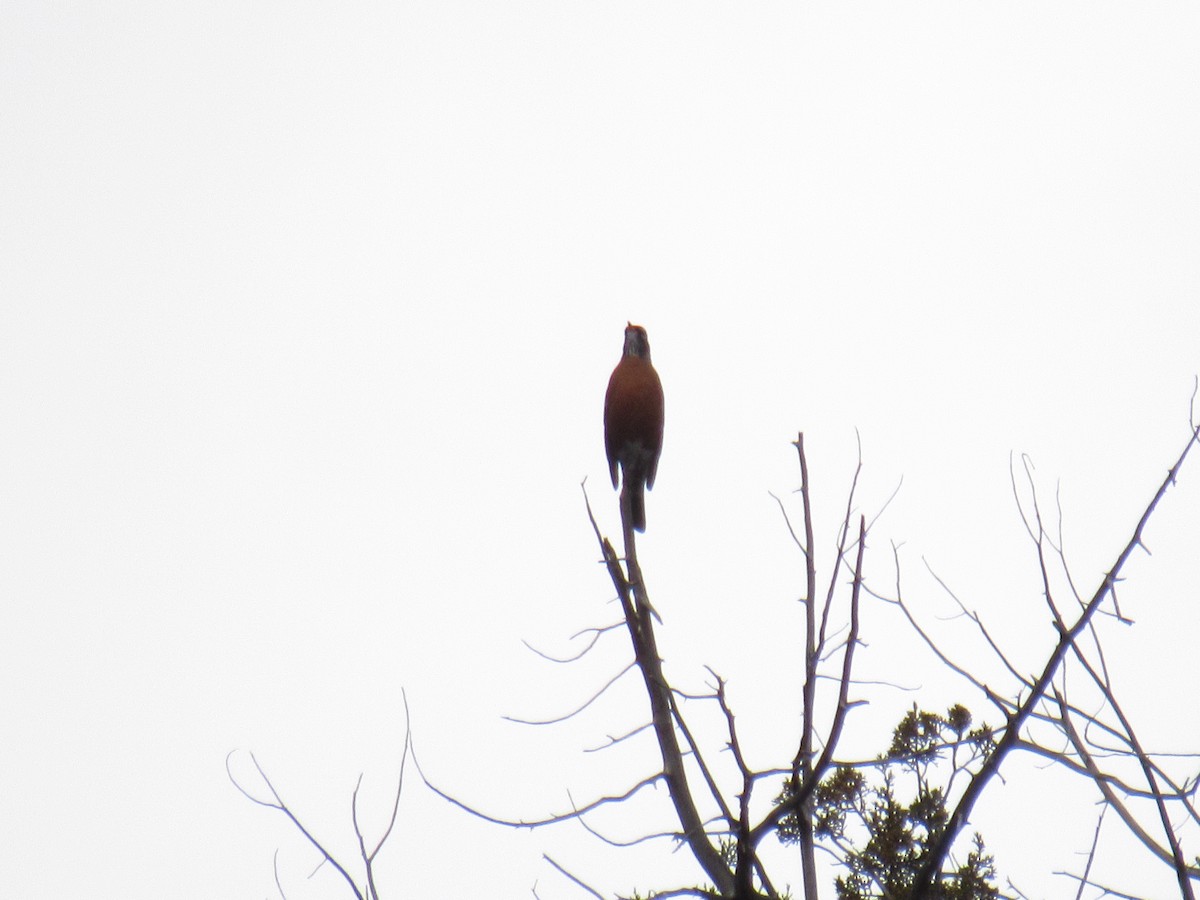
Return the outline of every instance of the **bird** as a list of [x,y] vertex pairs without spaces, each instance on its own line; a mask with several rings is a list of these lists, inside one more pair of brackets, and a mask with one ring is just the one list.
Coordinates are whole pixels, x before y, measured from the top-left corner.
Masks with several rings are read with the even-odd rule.
[[636,530],[644,533],[646,526],[644,490],[653,488],[662,445],[664,425],[664,397],[660,379],[652,363],[647,333],[644,327],[628,323],[624,333],[623,355],[611,375],[605,396],[604,413],[605,446],[613,488],[618,486],[617,468],[621,469],[623,494],[628,495],[631,525]]

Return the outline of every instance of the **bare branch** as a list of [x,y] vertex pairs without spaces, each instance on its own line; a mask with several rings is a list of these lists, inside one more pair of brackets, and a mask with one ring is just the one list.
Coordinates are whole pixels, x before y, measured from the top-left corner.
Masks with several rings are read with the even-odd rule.
[[1076,658],[1103,689],[1109,706],[1117,716],[1124,731],[1124,735],[1142,770],[1157,810],[1170,851],[1169,859],[1176,872],[1182,895],[1187,900],[1195,900],[1189,879],[1190,872],[1167,812],[1165,799],[1157,784],[1154,768],[1140,744],[1131,723],[1125,715],[1113,692],[1101,681],[1100,677],[1077,647],[1073,647]]
[[438,796],[468,813],[487,822],[514,828],[537,828],[578,819],[581,815],[608,804],[618,803],[628,799],[644,788],[654,784],[664,777],[662,773],[657,773],[638,782],[622,793],[603,796],[582,807],[574,809],[570,812],[548,816],[540,819],[522,820],[506,819],[491,815],[475,808],[449,794],[430,781],[423,771],[414,752],[413,760],[418,772],[426,786]]
[[277,847],[273,855],[273,874],[275,883],[282,899],[283,900],[287,900],[286,894],[281,883],[278,866],[278,859],[279,851]]
[[831,611],[837,583],[842,565],[845,564],[846,543],[849,533],[855,493],[862,468],[860,441],[857,463],[848,494],[845,513],[842,523],[839,527],[839,535],[834,563],[821,613],[821,620],[815,648],[815,658],[821,659],[826,638],[829,615]]
[[610,748],[643,732],[652,727],[652,723],[648,722],[638,726],[630,731],[616,737],[608,736],[608,742],[598,746],[585,748],[583,752],[588,753],[593,753],[602,751]]
[[1055,874],[1071,878],[1080,882],[1080,892],[1085,887],[1094,887],[1102,892],[1101,897],[1112,897],[1118,900],[1144,900],[1142,896],[1129,894],[1093,881],[1086,880],[1075,874],[1064,871],[1056,871]]
[[519,724],[540,726],[560,723],[569,720],[586,709],[606,692],[616,682],[635,667],[635,662],[630,662],[619,672],[610,679],[581,705],[569,712],[553,718],[544,720],[528,720],[510,716],[502,716],[504,720]]
[[283,800],[258,762],[253,753],[248,754],[261,779],[271,793],[274,802],[260,800],[248,792],[237,780],[232,773],[229,764],[230,759],[235,751],[231,751],[226,758],[226,771],[231,783],[245,796],[256,804],[280,810],[323,857],[345,880],[358,900],[364,900],[363,895],[348,872],[325,848],[300,821]]
[[1031,682],[1017,670],[993,639],[981,618],[976,612],[968,610],[958,596],[934,570],[928,560],[921,558],[928,572],[960,609],[962,615],[974,623],[988,645],[1014,678],[1025,688],[1031,687]]
[[1108,806],[1115,810],[1126,826],[1149,850],[1165,862],[1173,864],[1172,854],[1156,842],[1112,789],[1110,778],[1105,777],[1084,744],[1064,707],[1063,726],[1081,758],[1085,768],[1103,795]]
[[768,492],[770,497],[776,502],[784,519],[785,524],[793,541],[802,554],[807,557],[807,549],[796,534],[789,515],[781,499],[773,493]]
[[368,896],[373,900],[378,900],[377,893],[374,889],[370,856],[367,852],[361,829],[358,821],[357,804],[358,793],[362,782],[363,774],[360,773],[352,794],[351,812],[352,826],[358,845],[361,857],[364,863],[368,876]]
[[651,618],[654,614],[637,560],[634,532],[629,526],[627,510],[623,508],[622,517],[629,577],[625,577],[610,543],[600,533],[589,505],[588,514],[605,559],[608,572],[622,604],[637,666],[641,672],[651,709],[651,717],[663,764],[662,771],[651,780],[663,778],[679,819],[684,840],[703,870],[722,893],[729,893],[733,887],[733,876],[718,850],[709,840],[688,784],[683,758],[675,731],[675,720],[672,710],[673,700],[669,683],[663,673]]
[[[1010,718],[1004,733],[979,771],[967,785],[944,830],[934,845],[915,885],[914,900],[925,900],[957,834],[966,823],[974,806],[987,783],[997,774],[1004,759],[1017,743],[1022,726],[1032,710],[1045,695],[1069,648],[1087,626],[1095,612],[1110,594],[1128,558],[1140,544],[1144,529],[1162,497],[1175,481],[1178,471],[1193,446],[1200,438],[1200,428],[1191,433],[1185,447],[1145,509],[1130,539],[1074,625],[1063,633],[1028,697]],[[1179,876],[1186,897],[1190,895],[1186,879],[1181,872]]]
[[[581,812],[577,818],[578,823],[590,834],[602,842],[616,848],[626,848],[656,840],[668,839],[676,843],[681,842],[682,836],[677,832],[660,832],[641,835],[631,840],[618,840],[605,835],[587,822],[586,813]],[[568,797],[573,801],[568,791]]]
[[590,627],[572,635],[571,641],[585,634],[591,634],[591,639],[576,655],[565,657],[558,657],[538,649],[526,640],[522,640],[523,644],[534,653],[542,658],[555,663],[568,663],[577,661],[587,654],[604,634],[619,629],[623,626],[624,622],[617,622],[606,626],[596,627]]
[[819,778],[821,773],[828,768],[834,750],[840,738],[846,716],[851,706],[848,697],[855,648],[858,644],[859,626],[859,608],[866,529],[865,517],[860,517],[860,525],[858,541],[858,554],[855,566],[850,608],[850,628],[843,660],[841,684],[833,722],[826,743],[825,749],[814,770],[815,777]]
[[[693,758],[696,762],[710,794],[719,808],[722,816],[730,829],[734,829],[735,821],[732,811],[719,789],[715,779],[701,752],[692,732],[686,723],[674,695],[680,692],[672,690],[671,710],[677,724],[683,734]],[[716,699],[714,694],[711,699]]]
[[1092,844],[1088,854],[1083,876],[1080,880],[1079,888],[1076,896],[1076,900],[1082,900],[1083,890],[1088,881],[1095,858],[1105,813],[1107,811],[1108,805],[1103,805],[1097,822]]
[[551,857],[543,853],[543,859],[564,876],[578,886],[600,900],[605,900],[604,895],[594,889],[567,870]]
[[[804,680],[802,688],[801,737],[792,765],[792,783],[798,788],[805,783],[811,786],[813,781],[810,777],[814,752],[816,675],[818,653],[815,602],[816,581],[815,548],[810,482],[804,443],[804,433],[800,432],[795,443],[801,472],[801,491],[805,536],[805,589]],[[817,900],[814,841],[811,820],[801,815],[796,817],[799,825],[801,863],[806,900]],[[743,841],[752,848],[766,831],[762,829],[756,837],[753,828]],[[842,564],[840,552],[834,566]],[[845,520],[848,528],[849,514]]]
[[794,792],[787,802],[778,804],[752,832],[755,845],[770,831],[774,830],[786,816],[801,810],[832,763],[832,757],[841,734],[848,711],[854,705],[848,701],[848,692],[853,661],[853,652],[858,640],[858,612],[862,578],[862,570],[866,531],[865,518],[860,516],[858,547],[851,598],[851,616],[850,633],[843,662],[843,671],[838,701],[829,735],[824,750],[802,784],[796,783]]
[[893,544],[893,555],[897,576],[895,599],[890,599],[878,594],[872,594],[884,602],[897,605],[914,630],[930,650],[945,666],[971,684],[1003,712],[1007,713],[1012,704],[990,688],[964,667],[956,663],[946,655],[932,638],[919,623],[903,600],[900,582],[900,565],[897,545]]
[[403,784],[405,767],[409,752],[411,741],[411,722],[406,693],[402,688],[402,698],[405,716],[405,740],[392,812],[387,826],[379,840],[369,856],[372,862],[389,837],[396,821]]

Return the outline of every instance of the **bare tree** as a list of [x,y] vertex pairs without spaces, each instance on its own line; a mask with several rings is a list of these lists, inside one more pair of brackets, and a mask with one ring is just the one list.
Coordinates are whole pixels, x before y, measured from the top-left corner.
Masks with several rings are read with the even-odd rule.
[[[596,523],[585,494],[589,519],[623,612],[623,622],[589,629],[589,645],[565,662],[580,661],[599,641],[624,629],[630,639],[633,660],[580,707],[554,721],[576,716],[625,673],[636,669],[646,692],[650,721],[617,741],[648,730],[654,734],[660,763],[635,782],[584,804],[542,818],[517,820],[486,814],[421,776],[441,797],[487,820],[520,828],[583,820],[597,808],[624,803],[650,784],[665,783],[678,827],[637,840],[669,839],[687,848],[709,883],[660,887],[653,897],[699,896],[735,900],[782,897],[760,849],[769,837],[798,846],[805,900],[819,898],[817,850],[862,875],[862,895],[840,881],[842,896],[998,897],[990,861],[977,834],[962,862],[950,855],[976,804],[1013,749],[1036,753],[1092,780],[1123,823],[1176,872],[1181,897],[1192,900],[1199,867],[1187,861],[1174,820],[1196,823],[1196,778],[1172,774],[1162,756],[1145,751],[1118,700],[1093,623],[1102,608],[1119,617],[1115,588],[1150,519],[1200,435],[1193,425],[1185,446],[1141,516],[1130,539],[1090,597],[1077,593],[1059,540],[1047,530],[1037,498],[1019,502],[1034,546],[1057,639],[1036,676],[1023,676],[989,632],[983,619],[960,604],[968,622],[981,634],[1013,679],[1012,691],[997,691],[941,647],[900,594],[899,553],[892,549],[898,579],[892,596],[865,583],[864,558],[872,524],[854,510],[860,464],[854,475],[823,589],[819,591],[808,465],[802,433],[795,443],[800,469],[801,527],[795,529],[782,501],[785,522],[805,562],[803,634],[799,636],[804,678],[796,706],[800,737],[791,760],[760,770],[747,764],[723,678],[709,668],[709,691],[687,694],[670,683],[657,648],[654,613],[629,520],[628,503],[621,499],[624,563]],[[837,750],[851,710],[863,702],[854,698],[854,666],[865,597],[897,606],[940,663],[984,695],[1004,721],[999,727],[972,726],[971,714],[959,705],[941,715],[914,710],[898,726],[889,750],[874,760],[840,759]],[[894,767],[914,775],[918,795],[907,814],[920,807],[920,826],[905,833],[911,849],[902,872],[891,882],[863,865],[864,851],[839,830],[851,814],[866,828],[879,827],[871,797],[896,808]],[[700,746],[681,701],[712,704],[725,724],[726,739],[717,747]],[[710,757],[727,750],[738,775],[736,790],[722,790]],[[1076,697],[1079,686],[1062,675],[1068,664],[1084,673],[1101,704]],[[604,896],[548,856],[549,864],[595,896]],[[934,762],[948,760],[945,784],[934,784]],[[819,682],[835,685],[830,706],[822,704]],[[879,772],[884,780],[872,789],[858,772]],[[1056,565],[1068,586],[1065,600],[1052,573]],[[1090,861],[1078,883],[1090,884]],[[1136,805],[1151,809],[1151,822]],[[1117,769],[1127,762],[1134,774]],[[763,813],[762,797],[772,801]]]
[[[863,570],[868,540],[876,520],[855,512],[861,453],[836,532],[828,572],[819,578],[808,462],[802,433],[795,442],[801,482],[799,528],[777,497],[786,526],[804,561],[803,626],[797,640],[802,676],[799,694],[792,701],[798,739],[793,753],[770,768],[749,765],[724,677],[709,667],[705,691],[687,692],[670,683],[658,650],[655,612],[638,558],[629,497],[621,493],[623,559],[600,530],[584,490],[587,514],[622,611],[620,621],[587,629],[584,649],[564,659],[534,651],[558,664],[579,663],[602,641],[624,632],[629,638],[632,659],[577,708],[542,725],[577,716],[627,673],[638,672],[650,713],[645,724],[611,740],[612,746],[643,733],[653,733],[658,759],[640,778],[583,804],[538,818],[518,819],[487,814],[431,781],[413,759],[425,784],[442,798],[489,822],[526,829],[574,821],[614,847],[663,839],[688,850],[707,883],[660,886],[650,897],[784,898],[764,849],[767,840],[797,847],[805,900],[821,897],[817,856],[822,851],[843,871],[835,883],[839,898],[1000,899],[993,864],[979,833],[961,841],[976,804],[1014,749],[1037,755],[1093,783],[1104,803],[1090,854],[1074,881],[1110,896],[1134,896],[1095,881],[1092,871],[1107,810],[1175,874],[1181,899],[1193,900],[1200,860],[1184,851],[1183,829],[1198,833],[1196,754],[1164,754],[1145,748],[1117,693],[1095,622],[1100,615],[1128,624],[1117,601],[1117,588],[1151,518],[1200,437],[1200,427],[1190,423],[1188,441],[1142,513],[1127,543],[1091,594],[1081,594],[1067,562],[1061,531],[1046,520],[1027,458],[1012,475],[1015,496],[1035,554],[1044,601],[1050,614],[1052,645],[1035,676],[1022,673],[983,619],[933,574],[960,609],[962,621],[982,639],[1011,682],[999,689],[980,675],[979,660],[964,665],[902,595],[899,551],[891,547],[896,583],[889,592],[867,583]],[[961,704],[937,714],[913,706],[896,727],[887,750],[870,759],[845,758],[838,751],[852,710],[864,704],[855,670],[865,603],[883,603],[899,610],[936,661],[985,698],[1002,720],[996,728],[980,722]],[[331,854],[282,798],[252,753],[251,760],[265,790],[249,791],[229,772],[234,785],[253,802],[282,812],[336,872],[358,900],[379,900],[372,867],[395,822],[411,740],[407,733],[389,826],[370,851],[358,823],[358,784],[351,798],[351,820],[359,851],[359,877]],[[621,842],[601,835],[586,821],[596,809],[622,806],[650,785],[665,785],[674,825]],[[689,704],[720,725],[724,737],[714,746],[698,739]],[[605,896],[548,855],[547,863],[593,897]]]
[[[492,822],[521,827],[535,827],[582,819],[602,805],[622,802],[650,784],[664,781],[679,825],[678,830],[648,837],[669,838],[686,846],[710,882],[708,887],[682,886],[658,892],[654,896],[781,897],[758,850],[764,839],[775,834],[782,823],[809,805],[812,792],[834,764],[833,756],[848,713],[856,704],[849,695],[858,628],[867,521],[861,515],[852,526],[857,470],[838,537],[827,589],[818,597],[812,512],[802,434],[795,443],[802,474],[801,494],[804,538],[795,540],[806,560],[805,629],[804,637],[805,681],[799,710],[801,741],[790,764],[766,770],[751,769],[743,755],[734,715],[726,696],[724,679],[710,669],[711,692],[691,695],[674,688],[665,675],[656,642],[653,605],[637,557],[635,538],[624,493],[621,502],[625,566],[610,542],[601,533],[588,503],[587,510],[602,556],[624,614],[623,622],[646,693],[661,766],[628,788],[564,812],[534,820],[511,820],[484,814],[425,779],[433,791],[457,805]],[[723,748],[731,751],[740,779],[740,790],[732,797],[722,792],[709,757],[712,751],[699,745],[681,707],[681,700],[712,702],[726,723],[728,738]],[[806,896],[818,896],[811,824],[801,838]],[[816,711],[817,682],[829,676],[840,684],[833,708],[822,722]],[[754,796],[779,797],[783,785],[792,785],[766,816],[752,814]],[[848,608],[848,628],[833,628],[832,614],[839,601]],[[615,633],[613,625],[593,629],[593,642],[574,659],[579,659],[604,635]],[[616,681],[613,677],[596,696]]]

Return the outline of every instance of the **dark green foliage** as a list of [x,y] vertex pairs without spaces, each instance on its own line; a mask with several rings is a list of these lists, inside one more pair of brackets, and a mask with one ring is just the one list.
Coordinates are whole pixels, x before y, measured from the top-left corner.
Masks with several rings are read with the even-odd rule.
[[[817,786],[809,805],[815,839],[833,844],[847,872],[836,879],[838,900],[898,900],[910,896],[929,849],[948,822],[947,794],[956,777],[968,777],[967,767],[991,751],[991,734],[986,725],[971,731],[971,714],[958,704],[942,715],[913,709],[897,725],[888,752],[873,764],[838,767]],[[981,836],[975,834],[973,849],[956,869],[943,872],[931,895],[940,900],[998,900],[993,859],[986,851]],[[783,820],[778,834],[786,844],[799,840],[799,823],[794,815]],[[789,782],[778,802],[784,802],[795,790]],[[944,772],[946,785],[934,784],[933,776]]]

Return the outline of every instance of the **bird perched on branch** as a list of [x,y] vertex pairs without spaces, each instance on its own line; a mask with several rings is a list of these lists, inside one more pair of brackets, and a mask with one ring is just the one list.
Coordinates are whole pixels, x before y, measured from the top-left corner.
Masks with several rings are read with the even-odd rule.
[[642,533],[646,529],[644,490],[653,486],[662,445],[664,421],[664,399],[660,380],[652,364],[646,329],[629,323],[625,330],[623,356],[611,375],[606,393],[604,410],[605,444],[613,487],[617,487],[617,466],[621,467],[623,497],[627,497],[632,527]]

